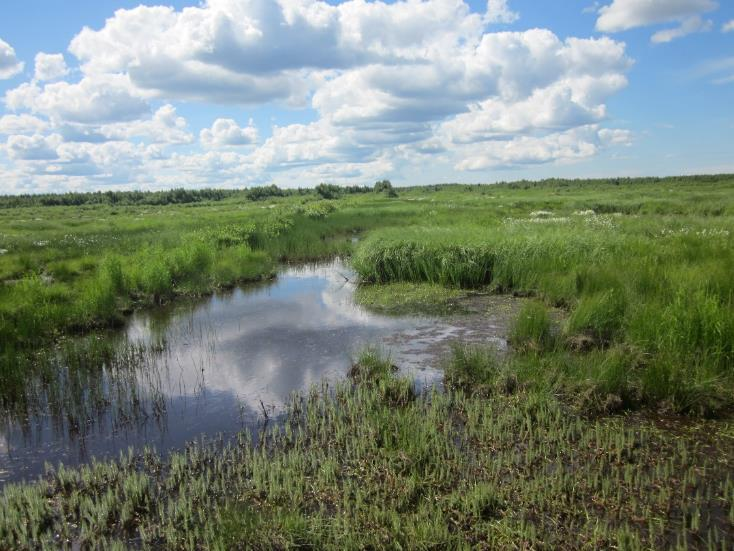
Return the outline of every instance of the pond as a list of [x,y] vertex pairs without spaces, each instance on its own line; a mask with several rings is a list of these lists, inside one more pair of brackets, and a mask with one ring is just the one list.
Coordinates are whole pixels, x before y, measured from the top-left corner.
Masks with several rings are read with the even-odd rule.
[[197,301],[133,314],[123,330],[110,335],[87,338],[83,344],[73,343],[46,360],[46,368],[28,378],[19,405],[0,413],[0,485],[10,481],[33,479],[44,472],[44,463],[75,465],[97,458],[114,458],[129,448],[155,447],[160,453],[180,448],[193,439],[233,434],[243,429],[257,431],[266,418],[273,419],[282,413],[291,393],[306,391],[313,385],[343,379],[354,357],[367,345],[382,346],[402,372],[412,376],[420,388],[440,381],[437,350],[455,338],[466,337],[467,328],[455,320],[407,316],[391,317],[370,312],[354,303],[354,275],[338,260],[324,264],[285,268],[273,282],[242,287]]

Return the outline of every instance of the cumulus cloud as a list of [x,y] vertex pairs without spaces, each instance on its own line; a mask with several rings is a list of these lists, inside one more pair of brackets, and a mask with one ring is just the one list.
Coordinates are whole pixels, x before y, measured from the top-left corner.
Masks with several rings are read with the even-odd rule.
[[201,130],[200,135],[200,140],[203,145],[208,148],[216,148],[221,147],[251,145],[257,142],[258,136],[258,132],[251,118],[247,127],[239,127],[233,119],[218,118],[214,122],[211,128]]
[[12,135],[13,134],[36,134],[44,132],[48,127],[48,123],[36,117],[26,114],[17,115],[11,114],[0,117],[0,134]]
[[485,17],[485,21],[488,23],[505,23],[507,24],[515,22],[519,19],[519,14],[510,10],[507,4],[507,0],[487,0],[487,11]]
[[603,32],[617,32],[648,25],[680,21],[691,16],[716,9],[718,5],[714,0],[615,0],[609,5],[599,8],[599,17],[596,24],[597,29]]
[[56,79],[67,75],[69,71],[64,59],[63,54],[50,54],[39,52],[35,57],[35,69],[34,78],[39,81],[47,81]]
[[173,105],[167,104],[157,110],[150,119],[134,121],[129,123],[119,123],[104,125],[99,129],[99,134],[109,139],[130,139],[136,137],[142,138],[154,143],[165,144],[185,144],[193,142],[193,136],[187,129],[187,123],[185,118],[177,115],[176,109]]
[[567,162],[576,161],[595,155],[603,144],[603,139],[599,134],[599,129],[594,124],[540,137],[524,136],[505,141],[495,141],[465,145],[462,157],[454,167],[459,170],[481,170],[512,167],[519,165],[541,164],[551,162]]
[[603,145],[619,145],[628,146],[632,144],[633,140],[633,134],[631,131],[624,129],[612,129],[604,128],[598,131],[598,137]]
[[15,50],[7,43],[0,38],[0,80],[4,79],[8,79],[16,75],[22,71],[24,67],[24,63],[19,61],[16,56]]
[[133,84],[144,90],[170,98],[193,99],[231,103],[258,103],[274,100],[302,103],[310,88],[312,71],[337,70],[375,62],[417,58],[428,50],[440,50],[480,31],[482,23],[480,15],[470,13],[462,0],[431,0],[427,2],[368,3],[356,0],[333,6],[321,1],[302,2],[262,0],[210,0],[203,5],[176,11],[172,8],[140,6],[130,10],[119,10],[97,31],[86,28],[73,39],[69,49],[82,63],[82,69],[87,75],[127,71]]
[[323,163],[346,162],[354,160],[356,152],[350,149],[345,133],[336,132],[325,120],[309,124],[293,124],[282,127],[274,127],[271,136],[251,156],[253,163],[260,169],[274,168],[281,169]]
[[61,136],[55,135],[47,137],[39,134],[35,134],[31,136],[21,135],[15,135],[9,136],[6,145],[6,150],[10,158],[25,161],[50,160],[58,158],[56,149],[61,141]]
[[[603,148],[624,145],[623,135],[602,128],[609,118],[607,99],[627,85],[626,73],[631,65],[623,44],[610,38],[560,38],[546,29],[496,33],[490,25],[518,20],[507,0],[487,0],[485,13],[474,13],[463,0],[401,0],[391,3],[350,0],[334,5],[321,0],[209,0],[192,7],[141,6],[118,10],[98,29],[83,28],[68,47],[78,63],[70,73],[62,54],[38,54],[34,79],[6,92],[4,105],[15,114],[0,118],[0,130],[15,138],[12,159],[21,160],[35,143],[38,159],[24,159],[18,180],[24,182],[29,173],[45,182],[66,176],[70,185],[79,185],[83,176],[93,185],[231,185],[282,177],[306,185],[302,178],[352,180],[399,172],[406,166],[425,166],[428,155],[438,156],[443,164],[463,171],[587,159]],[[194,135],[173,105],[178,100],[225,104],[308,108],[314,122],[275,126],[263,142],[251,120],[245,127],[229,117],[220,118],[199,132],[198,144],[187,149],[175,146],[194,143]]]
[[42,114],[55,120],[86,124],[135,120],[149,111],[148,102],[133,94],[128,78],[120,73],[93,77],[84,77],[80,82],[72,84],[63,81],[47,84],[42,87],[35,82],[23,84],[16,88],[6,92],[5,100],[6,106],[15,111],[25,109],[38,114]]
[[722,25],[722,32],[726,33],[734,31],[734,19],[732,19]]
[[702,19],[701,14],[718,9],[718,3],[713,0],[615,0],[610,4],[599,8],[599,16],[596,23],[597,30],[604,32],[617,32],[650,25],[678,22],[677,27],[656,32],[651,39],[654,43],[664,43],[697,32],[708,30],[712,27],[712,22]]

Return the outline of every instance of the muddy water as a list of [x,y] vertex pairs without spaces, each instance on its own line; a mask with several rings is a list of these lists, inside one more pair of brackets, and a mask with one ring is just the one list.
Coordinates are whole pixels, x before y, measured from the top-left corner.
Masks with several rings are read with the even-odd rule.
[[454,340],[492,342],[502,349],[507,322],[514,307],[511,301],[489,303],[481,297],[466,299],[461,314],[439,319],[420,317],[390,317],[369,312],[354,303],[353,274],[337,260],[329,264],[284,269],[273,283],[244,287],[197,302],[133,315],[124,331],[108,338],[115,341],[115,354],[92,360],[99,365],[87,366],[80,357],[52,362],[45,377],[30,378],[24,407],[0,413],[0,483],[33,478],[44,472],[44,463],[74,465],[96,458],[116,457],[130,447],[151,446],[162,452],[182,447],[189,440],[247,429],[257,431],[266,416],[272,419],[281,413],[290,395],[322,382],[343,379],[354,357],[367,345],[378,345],[387,351],[403,373],[413,376],[420,387],[440,382],[440,360]]

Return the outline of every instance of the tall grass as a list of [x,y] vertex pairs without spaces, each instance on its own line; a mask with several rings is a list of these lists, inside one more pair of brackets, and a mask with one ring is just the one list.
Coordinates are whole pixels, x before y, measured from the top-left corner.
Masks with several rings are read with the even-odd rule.
[[[432,228],[422,226],[374,231],[357,249],[352,263],[364,282],[431,282],[453,287],[485,287],[494,291],[533,295],[550,305],[560,306],[568,312],[563,331],[567,346],[585,353],[591,348],[625,345],[646,353],[644,374],[628,372],[630,383],[652,402],[674,401],[677,410],[719,410],[729,406],[734,376],[734,280],[723,275],[734,260],[734,249],[728,225],[689,217],[602,217],[584,212],[563,217],[536,212],[482,226],[458,219],[452,226]],[[528,306],[517,320],[512,337],[518,351],[552,350],[549,323],[539,306]]]

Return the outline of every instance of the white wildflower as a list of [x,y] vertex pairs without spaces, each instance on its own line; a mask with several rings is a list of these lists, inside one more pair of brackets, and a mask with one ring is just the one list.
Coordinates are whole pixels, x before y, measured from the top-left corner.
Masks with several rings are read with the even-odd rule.
[[545,210],[537,210],[539,211],[535,211],[531,212],[529,216],[532,218],[548,218],[553,217],[553,212]]

